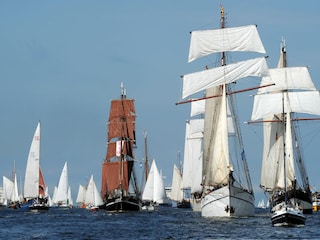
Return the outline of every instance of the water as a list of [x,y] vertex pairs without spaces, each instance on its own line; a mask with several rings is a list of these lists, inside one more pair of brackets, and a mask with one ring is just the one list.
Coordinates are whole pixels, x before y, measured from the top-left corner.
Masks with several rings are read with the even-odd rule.
[[320,213],[315,213],[311,215],[307,215],[306,225],[302,227],[290,228],[272,227],[270,219],[270,215],[267,211],[257,210],[255,217],[243,218],[233,218],[211,219],[202,218],[199,213],[194,212],[190,209],[180,209],[169,207],[162,207],[158,210],[150,212],[140,212],[111,214],[104,211],[96,212],[89,212],[88,210],[76,208],[68,210],[51,209],[46,213],[33,213],[16,210],[4,209],[0,211],[0,239],[108,239],[315,239],[320,237],[319,225],[320,223]]

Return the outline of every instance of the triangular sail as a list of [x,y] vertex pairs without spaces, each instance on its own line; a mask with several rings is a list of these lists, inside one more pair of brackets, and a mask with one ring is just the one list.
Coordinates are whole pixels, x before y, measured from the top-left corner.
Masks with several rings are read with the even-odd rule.
[[92,206],[96,207],[103,204],[103,202],[99,192],[95,184],[93,177],[93,175],[91,175],[86,192],[85,198],[85,202],[88,206]]
[[53,198],[54,203],[62,202],[67,203],[68,199],[69,184],[68,179],[68,166],[66,161],[65,163],[60,176],[58,185],[56,194],[54,200]]
[[182,181],[182,177],[180,171],[176,165],[174,163],[173,171],[172,184],[171,195],[170,195],[172,200],[177,201],[182,201],[183,199]]
[[86,191],[86,187],[82,185],[79,185],[78,193],[76,199],[76,203],[84,203],[85,201]]
[[40,123],[38,123],[38,124],[33,137],[28,157],[25,176],[24,189],[24,197],[28,199],[29,198],[33,198],[38,197],[39,193],[40,163]]
[[148,176],[148,177],[142,196],[142,200],[152,201],[154,202],[163,203],[166,196],[165,197],[165,192],[164,183],[161,175],[157,167],[155,160],[153,160]]

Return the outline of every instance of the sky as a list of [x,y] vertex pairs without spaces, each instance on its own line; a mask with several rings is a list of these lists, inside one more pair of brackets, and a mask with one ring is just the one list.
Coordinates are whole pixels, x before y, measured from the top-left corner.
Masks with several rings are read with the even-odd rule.
[[[106,153],[107,122],[111,100],[120,97],[120,85],[123,81],[128,98],[135,98],[137,117],[137,142],[136,161],[141,162],[144,157],[143,131],[147,131],[149,160],[155,159],[165,178],[165,186],[171,186],[173,164],[178,162],[178,153],[183,154],[185,125],[190,109],[190,104],[175,105],[181,98],[181,75],[201,70],[215,58],[204,58],[193,63],[187,62],[190,39],[190,31],[220,28],[220,4],[224,5],[228,27],[256,24],[267,54],[268,67],[276,67],[282,38],[286,39],[288,66],[308,66],[316,87],[320,88],[320,67],[319,54],[320,30],[319,1],[268,1],[194,0],[174,1],[120,0],[18,1],[0,1],[0,144],[0,175],[10,177],[15,163],[18,180],[23,181],[29,148],[37,123],[41,120],[41,166],[50,195],[58,182],[64,163],[68,163],[70,184],[75,199],[79,184],[86,184],[92,173],[99,189],[101,185],[101,165]],[[248,163],[257,203],[264,194],[259,187],[262,149],[262,127],[243,124],[250,119],[254,91],[239,96],[238,108]],[[320,191],[319,159],[320,124],[315,122],[314,127],[303,132],[305,162],[311,185]]]

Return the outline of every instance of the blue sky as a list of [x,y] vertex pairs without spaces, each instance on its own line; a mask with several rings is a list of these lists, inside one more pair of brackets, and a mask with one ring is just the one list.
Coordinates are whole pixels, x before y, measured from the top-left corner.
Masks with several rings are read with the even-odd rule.
[[[1,161],[0,174],[10,177],[15,160],[18,178],[24,179],[27,157],[32,137],[38,121],[41,120],[41,163],[50,194],[57,183],[65,161],[68,161],[70,185],[75,196],[80,184],[85,184],[88,177],[93,174],[99,189],[101,185],[101,164],[106,152],[107,119],[111,99],[120,97],[120,83],[124,82],[128,96],[136,99],[137,123],[137,161],[141,160],[144,154],[143,137],[143,130],[148,131],[148,147],[149,159],[155,158],[165,178],[166,186],[171,184],[173,162],[178,162],[178,151],[183,152],[185,125],[189,112],[189,104],[176,106],[175,104],[181,97],[181,75],[202,69],[211,59],[205,58],[194,63],[187,63],[190,36],[189,32],[193,30],[219,28],[220,3],[224,6],[227,17],[227,26],[235,26],[256,24],[268,55],[268,67],[275,67],[278,61],[281,38],[286,38],[289,66],[310,66],[310,73],[318,89],[320,88],[320,63],[318,59],[320,51],[320,18],[318,13],[320,1],[312,0],[307,2],[297,1],[223,1],[206,0],[200,1],[145,1],[99,0],[85,1],[80,0],[60,1],[0,1],[0,107],[1,111],[0,130],[0,157]],[[258,201],[262,195],[259,188],[262,142],[261,127],[241,124],[251,176]],[[320,138],[320,124],[315,122],[315,127],[301,134],[305,141],[304,152],[311,185],[320,189],[320,180],[318,158],[318,145]],[[252,100],[248,95],[253,93],[241,94],[239,106],[240,123],[250,119]]]

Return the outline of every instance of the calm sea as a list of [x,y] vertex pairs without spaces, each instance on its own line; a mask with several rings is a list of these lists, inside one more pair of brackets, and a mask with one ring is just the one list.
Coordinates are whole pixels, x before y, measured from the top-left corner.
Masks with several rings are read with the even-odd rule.
[[307,215],[306,225],[303,227],[292,228],[272,227],[268,211],[264,211],[257,209],[255,217],[241,218],[206,219],[201,217],[200,214],[188,209],[180,209],[169,207],[162,207],[158,210],[150,212],[141,212],[114,214],[110,214],[103,211],[97,212],[90,212],[84,209],[75,208],[70,210],[65,210],[51,209],[46,213],[32,213],[6,209],[0,211],[0,239],[320,239],[320,213],[315,213],[311,215]]

